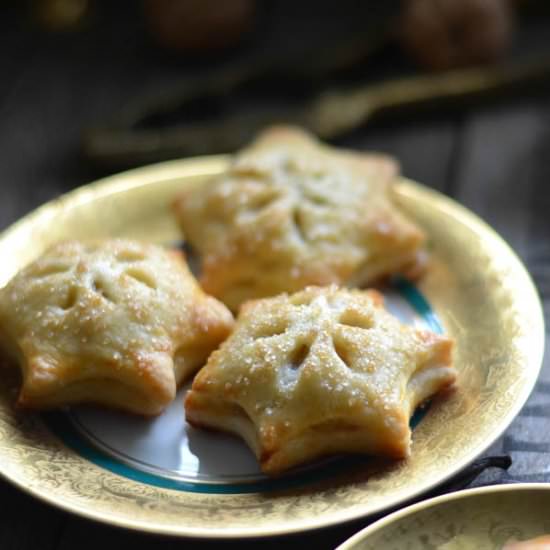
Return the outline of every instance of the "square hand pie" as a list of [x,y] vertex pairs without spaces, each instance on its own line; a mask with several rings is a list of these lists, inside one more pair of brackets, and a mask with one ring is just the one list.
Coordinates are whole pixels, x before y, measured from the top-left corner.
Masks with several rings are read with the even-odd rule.
[[266,131],[248,148],[236,156],[228,171],[210,183],[183,192],[175,203],[176,214],[186,239],[202,256],[202,275],[200,281],[205,291],[217,297],[235,311],[244,300],[297,291],[309,285],[344,284],[350,286],[362,286],[397,272],[418,272],[426,256],[422,251],[425,234],[399,211],[392,196],[392,184],[399,172],[396,163],[388,156],[339,150],[321,144],[299,129],[280,127]]
[[452,342],[449,338],[405,325],[384,309],[382,296],[376,291],[345,290],[333,287],[311,287],[289,296],[285,294],[244,304],[238,317],[234,332],[210,358],[196,376],[185,401],[186,417],[192,425],[232,432],[242,437],[255,453],[265,474],[276,474],[319,457],[339,453],[362,453],[401,458],[409,456],[411,435],[409,420],[417,405],[442,389],[453,384],[456,376],[451,360]]
[[22,385],[17,404],[31,408],[52,408],[80,402],[91,402],[146,415],[159,413],[175,397],[176,387],[182,379],[194,373],[233,328],[233,317],[223,304],[204,294],[189,271],[182,254],[153,245],[124,240],[109,240],[86,243],[66,242],[54,246],[41,257],[18,273],[0,292],[0,343],[6,352],[19,362],[22,372]]

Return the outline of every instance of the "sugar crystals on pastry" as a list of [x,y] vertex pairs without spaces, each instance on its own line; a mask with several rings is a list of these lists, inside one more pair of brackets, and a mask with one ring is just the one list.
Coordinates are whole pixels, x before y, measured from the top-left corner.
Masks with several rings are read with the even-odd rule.
[[256,454],[265,473],[275,474],[322,456],[338,453],[362,453],[401,458],[409,455],[411,436],[409,420],[417,405],[455,381],[455,371],[451,363],[452,341],[447,337],[403,324],[384,309],[382,296],[376,291],[345,290],[333,287],[311,287],[289,296],[285,294],[244,304],[237,320],[234,332],[210,358],[196,376],[185,401],[186,417],[192,425],[232,432],[242,437]]
[[17,404],[32,408],[51,408],[81,402],[92,402],[142,414],[157,414],[174,398],[177,384],[204,364],[208,356],[230,332],[233,322],[231,314],[223,304],[204,294],[189,271],[182,254],[153,245],[118,239],[85,243],[75,241],[58,244],[17,274],[0,292],[0,343],[6,352],[19,362],[22,372],[22,385]]
[[266,131],[250,146],[237,155],[226,172],[207,184],[184,191],[175,203],[175,210],[185,238],[202,257],[201,284],[207,292],[219,298],[235,311],[244,300],[274,295],[285,291],[292,292],[310,285],[345,284],[351,286],[362,286],[394,273],[417,271],[423,258],[424,233],[397,209],[391,188],[398,171],[396,163],[388,156],[339,150],[322,144],[301,130],[288,127],[277,127]]

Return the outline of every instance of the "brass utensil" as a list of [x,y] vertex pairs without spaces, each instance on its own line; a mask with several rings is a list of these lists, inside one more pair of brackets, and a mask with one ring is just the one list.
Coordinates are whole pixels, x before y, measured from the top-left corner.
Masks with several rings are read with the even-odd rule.
[[550,81],[550,55],[519,63],[454,70],[443,73],[411,76],[381,82],[337,88],[331,87],[317,94],[312,93],[307,78],[260,75],[249,80],[247,70],[239,70],[205,80],[200,80],[166,97],[136,107],[121,115],[110,124],[87,132],[84,141],[84,154],[91,160],[112,167],[128,166],[184,156],[233,151],[244,145],[263,127],[278,123],[299,124],[325,139],[335,139],[361,125],[376,115],[406,108],[433,107],[463,103],[483,97],[491,97],[516,90],[536,89]]

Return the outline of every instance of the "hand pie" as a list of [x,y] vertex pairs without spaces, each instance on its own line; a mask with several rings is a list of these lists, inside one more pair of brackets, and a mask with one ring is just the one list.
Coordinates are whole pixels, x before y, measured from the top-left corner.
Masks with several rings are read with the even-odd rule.
[[217,297],[234,310],[245,300],[299,290],[309,285],[345,284],[351,286],[361,286],[397,272],[419,271],[425,234],[398,210],[392,199],[392,184],[398,173],[397,164],[390,158],[384,155],[355,153],[324,146],[299,129],[279,127],[266,131],[248,148],[236,156],[228,171],[209,184],[184,191],[175,203],[175,211],[186,239],[202,255],[202,273],[200,281],[205,291]]
[[80,402],[92,402],[146,415],[159,413],[175,397],[176,385],[203,365],[209,355],[230,332],[233,322],[231,314],[223,304],[204,294],[189,271],[181,253],[169,252],[158,246],[123,240],[109,240],[101,242],[65,242],[53,247],[40,258],[17,274],[0,292],[0,342],[5,351],[20,363],[23,381],[17,404],[32,408],[52,408]]
[[382,296],[376,291],[345,290],[333,287],[310,287],[291,296],[285,294],[272,298],[249,302],[243,305],[233,333],[210,357],[205,367],[199,371],[185,400],[186,419],[195,426],[229,431],[241,436],[254,451],[265,474],[275,474],[322,456],[338,453],[363,453],[399,458],[407,457],[410,451],[411,432],[409,420],[417,405],[455,381],[455,371],[451,364],[452,341],[446,337],[405,325],[384,309]]

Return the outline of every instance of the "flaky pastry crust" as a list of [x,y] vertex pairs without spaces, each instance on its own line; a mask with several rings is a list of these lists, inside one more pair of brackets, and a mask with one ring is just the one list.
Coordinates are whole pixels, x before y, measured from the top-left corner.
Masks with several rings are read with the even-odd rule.
[[186,418],[195,426],[232,432],[242,437],[256,454],[265,473],[275,474],[325,455],[340,453],[363,453],[403,459],[409,455],[411,436],[409,420],[417,405],[455,381],[456,374],[451,362],[452,342],[449,338],[405,325],[384,309],[382,296],[376,291],[345,290],[333,287],[311,287],[290,296],[285,295],[246,303],[241,310],[233,333],[209,359],[205,367],[199,371],[185,400]]
[[31,408],[52,408],[82,402],[91,402],[146,415],[159,413],[175,396],[177,385],[203,365],[209,355],[229,333],[233,324],[232,315],[223,304],[205,294],[189,271],[182,254],[153,245],[118,239],[85,243],[75,241],[58,244],[16,275],[0,292],[0,345],[21,367],[23,381],[17,404]]
[[202,257],[201,285],[209,293],[219,298],[235,311],[244,300],[270,296],[286,291],[292,292],[310,285],[344,284],[351,286],[362,286],[394,273],[418,271],[425,259],[422,249],[425,238],[424,232],[406,218],[395,205],[391,188],[399,169],[389,156],[338,150],[322,144],[301,130],[289,127],[277,127],[268,130],[247,148],[236,156],[227,172],[207,184],[184,191],[175,202],[175,211],[185,238]]

